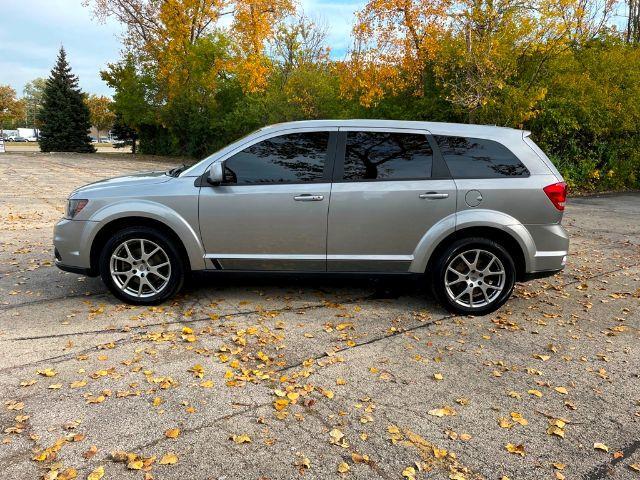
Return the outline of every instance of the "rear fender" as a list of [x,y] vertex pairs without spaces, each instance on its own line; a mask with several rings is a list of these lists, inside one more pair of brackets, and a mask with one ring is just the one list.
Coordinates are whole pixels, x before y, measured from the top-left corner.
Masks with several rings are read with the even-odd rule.
[[531,259],[535,257],[536,249],[533,239],[528,231],[518,220],[511,216],[497,211],[481,209],[466,210],[452,214],[439,221],[425,233],[414,251],[413,258],[409,271],[415,273],[424,273],[432,254],[441,243],[456,232],[473,227],[492,228],[503,231],[515,239],[523,252],[526,272],[531,270]]

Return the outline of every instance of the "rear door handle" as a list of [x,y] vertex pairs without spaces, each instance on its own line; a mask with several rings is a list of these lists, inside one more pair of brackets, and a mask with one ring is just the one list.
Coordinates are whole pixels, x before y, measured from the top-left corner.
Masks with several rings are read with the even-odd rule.
[[302,194],[293,197],[295,201],[322,201],[325,197],[322,195]]
[[449,193],[426,192],[428,193],[419,194],[419,198],[424,199],[445,199],[449,197]]

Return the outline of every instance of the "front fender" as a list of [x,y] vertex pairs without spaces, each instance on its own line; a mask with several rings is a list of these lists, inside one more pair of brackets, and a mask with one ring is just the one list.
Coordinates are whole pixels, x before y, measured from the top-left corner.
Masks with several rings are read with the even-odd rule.
[[485,209],[474,209],[466,210],[452,214],[439,221],[427,231],[418,244],[413,254],[414,258],[409,268],[409,272],[420,273],[425,272],[429,260],[434,251],[442,241],[457,231],[474,227],[492,228],[500,230],[508,234],[516,240],[524,254],[526,272],[531,270],[531,259],[535,257],[536,249],[535,243],[528,230],[515,218],[504,213]]
[[[192,270],[200,270],[205,268],[204,251],[199,235],[194,229],[189,221],[172,208],[156,202],[147,200],[122,200],[124,201],[109,204],[94,212],[90,219],[92,227],[85,229],[83,245],[92,245],[93,241],[100,230],[112,221],[129,217],[142,217],[155,220],[172,229],[182,242],[187,253]],[[197,216],[194,220],[197,225]]]

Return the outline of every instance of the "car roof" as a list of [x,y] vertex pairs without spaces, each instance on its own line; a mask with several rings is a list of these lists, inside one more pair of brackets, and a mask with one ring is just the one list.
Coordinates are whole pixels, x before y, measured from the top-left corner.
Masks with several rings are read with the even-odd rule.
[[266,132],[270,130],[277,130],[295,128],[351,127],[376,128],[425,129],[435,135],[468,136],[486,138],[522,137],[527,136],[530,132],[517,129],[492,125],[485,125],[439,122],[396,120],[358,119],[350,119],[348,120],[318,120],[298,121],[274,124],[261,128],[259,132]]

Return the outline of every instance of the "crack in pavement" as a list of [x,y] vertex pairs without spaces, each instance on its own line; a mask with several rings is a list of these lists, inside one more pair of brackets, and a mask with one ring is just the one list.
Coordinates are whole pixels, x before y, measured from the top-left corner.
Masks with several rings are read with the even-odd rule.
[[[336,350],[335,354],[348,351],[380,341],[395,337],[418,329],[430,327],[440,321],[455,318],[455,315],[447,315],[419,325],[398,331],[393,332],[387,335],[383,335],[364,342],[357,343],[353,346],[349,346]],[[271,405],[271,401],[253,405],[245,409],[233,413],[218,417],[211,422],[188,429],[182,430],[187,433],[192,433],[204,429],[213,427],[231,418],[263,408]],[[305,362],[312,359],[316,362],[322,359],[330,356],[324,351],[323,353],[314,357],[308,357],[293,364],[274,370],[274,374],[288,371],[292,369],[298,368]],[[140,450],[154,446],[164,440],[164,437],[159,437],[152,441],[141,445],[134,446],[134,450]],[[319,366],[318,369],[311,373],[312,376],[325,366]]]
[[593,468],[582,476],[583,480],[600,480],[608,477],[613,474],[612,468],[620,462],[627,458],[640,449],[640,440],[637,440],[632,443],[625,446],[619,450],[624,454],[619,457],[612,457],[606,462]]

